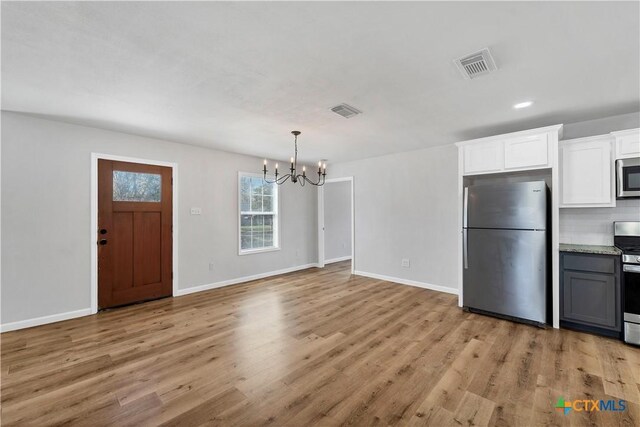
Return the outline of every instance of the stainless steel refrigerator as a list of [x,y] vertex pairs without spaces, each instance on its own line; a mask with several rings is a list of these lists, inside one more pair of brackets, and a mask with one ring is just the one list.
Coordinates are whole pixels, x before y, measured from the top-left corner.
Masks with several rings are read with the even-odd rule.
[[548,215],[548,191],[544,181],[469,186],[464,189],[463,216],[463,306],[471,310],[504,316],[539,324],[547,323],[548,303]]

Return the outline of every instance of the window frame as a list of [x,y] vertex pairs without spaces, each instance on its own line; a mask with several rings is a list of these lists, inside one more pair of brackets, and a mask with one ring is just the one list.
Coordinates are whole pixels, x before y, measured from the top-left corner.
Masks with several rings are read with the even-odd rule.
[[[273,224],[274,229],[273,238],[274,244],[271,246],[263,248],[249,249],[242,249],[241,231],[242,217],[243,213],[242,208],[242,178],[244,177],[264,179],[262,174],[243,172],[238,172],[237,189],[237,233],[238,254],[239,256],[261,253],[277,251],[281,250],[280,237],[280,203],[279,186],[274,183],[273,205],[276,209],[275,210]],[[275,177],[267,175],[268,179],[273,180]]]

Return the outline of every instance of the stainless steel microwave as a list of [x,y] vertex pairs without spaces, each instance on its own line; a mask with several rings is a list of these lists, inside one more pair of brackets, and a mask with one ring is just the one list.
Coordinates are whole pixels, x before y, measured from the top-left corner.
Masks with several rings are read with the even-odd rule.
[[632,158],[616,160],[616,199],[636,198],[640,198],[640,157],[636,158]]

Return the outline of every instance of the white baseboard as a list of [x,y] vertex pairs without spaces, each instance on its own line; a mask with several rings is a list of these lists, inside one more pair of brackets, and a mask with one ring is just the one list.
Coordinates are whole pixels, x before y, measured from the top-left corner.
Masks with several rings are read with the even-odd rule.
[[349,260],[353,259],[352,258],[349,254],[348,256],[341,257],[329,259],[324,261],[325,265],[328,264],[344,261]]
[[437,285],[421,282],[405,279],[388,276],[372,273],[361,271],[354,271],[355,275],[358,275],[390,282],[422,288],[441,292],[451,294],[458,295],[458,290],[454,288]]
[[[229,280],[183,289],[178,289],[173,296],[175,297],[236,284],[297,271],[319,266],[316,262],[288,268]],[[85,309],[46,316],[30,319],[8,323],[0,325],[0,332],[5,332],[32,327],[76,318],[93,314],[90,307]]]
[[174,294],[174,296],[181,296],[203,291],[209,290],[232,285],[238,284],[260,279],[279,275],[315,267],[319,267],[317,263],[311,263],[309,264],[301,265],[264,273],[227,280],[214,283],[191,287],[177,290]]
[[84,316],[91,315],[91,308],[84,309],[68,312],[35,318],[13,322],[0,325],[0,332],[5,332],[37,326],[48,324],[71,319]]

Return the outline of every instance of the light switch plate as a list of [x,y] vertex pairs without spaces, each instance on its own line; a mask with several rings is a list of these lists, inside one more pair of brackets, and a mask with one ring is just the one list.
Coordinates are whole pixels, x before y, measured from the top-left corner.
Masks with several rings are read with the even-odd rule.
[[191,215],[201,215],[202,211],[201,208],[193,207],[192,207],[190,211]]

